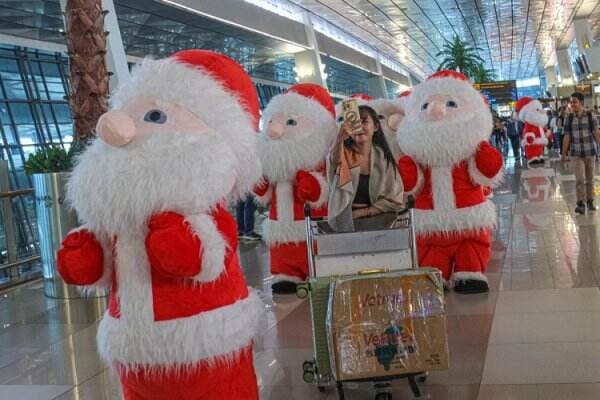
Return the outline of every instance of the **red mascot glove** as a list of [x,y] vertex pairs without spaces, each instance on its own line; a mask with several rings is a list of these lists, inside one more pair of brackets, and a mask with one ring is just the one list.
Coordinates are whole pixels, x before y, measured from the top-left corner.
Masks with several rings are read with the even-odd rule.
[[411,192],[415,190],[418,182],[418,173],[419,175],[418,167],[415,161],[409,156],[402,156],[398,161],[398,169],[406,192]]
[[477,168],[484,176],[491,179],[499,173],[503,165],[503,159],[501,153],[486,141],[481,141],[475,156],[475,160]]
[[301,170],[296,173],[294,191],[296,199],[301,202],[315,202],[319,199],[321,192],[319,181],[313,175],[306,171]]
[[57,263],[58,271],[60,275],[66,283],[76,285],[88,285],[92,284],[100,279],[103,273],[104,257],[103,249],[94,234],[85,229],[68,234],[62,243],[61,249],[57,252]]
[[190,225],[183,216],[173,212],[164,212],[152,216],[148,224],[149,230],[145,242],[147,254],[152,268],[164,275],[182,278],[188,277],[192,277],[200,273],[201,267],[201,257],[202,247],[200,239],[193,233]]
[[253,191],[256,195],[261,197],[264,196],[267,192],[269,188],[269,183],[264,177],[253,189]]

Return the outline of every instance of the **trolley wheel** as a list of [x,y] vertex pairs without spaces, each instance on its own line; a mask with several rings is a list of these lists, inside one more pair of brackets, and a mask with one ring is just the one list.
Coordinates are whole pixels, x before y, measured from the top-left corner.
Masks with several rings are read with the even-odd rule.
[[311,371],[314,363],[311,361],[304,361],[302,365],[302,370],[305,371],[310,369]]
[[324,386],[318,386],[319,393],[320,392],[322,393],[326,391],[326,387]]
[[338,397],[338,400],[345,400],[345,396],[342,382],[339,381],[337,382],[336,383]]
[[301,299],[306,299],[304,298],[308,297],[308,293],[309,291],[307,286],[303,284],[299,284],[296,289],[296,293],[297,297]]
[[314,381],[314,372],[312,371],[304,371],[302,377],[304,382],[309,383],[315,382]]
[[412,391],[414,396],[418,398],[421,397],[421,391],[415,379],[415,376],[409,376],[408,379],[409,385]]
[[388,392],[382,392],[384,393],[380,393],[376,394],[375,399],[376,400],[392,400],[392,394]]
[[421,383],[427,382],[426,381],[428,377],[428,372],[424,372],[423,374],[419,375],[418,380]]

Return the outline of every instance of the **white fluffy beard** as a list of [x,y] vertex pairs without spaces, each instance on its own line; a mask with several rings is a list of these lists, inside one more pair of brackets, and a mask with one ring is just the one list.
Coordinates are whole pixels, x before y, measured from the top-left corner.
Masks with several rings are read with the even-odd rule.
[[262,168],[263,174],[269,181],[273,182],[288,181],[293,179],[298,171],[303,169],[307,170],[314,169],[324,162],[328,149],[328,141],[322,132],[316,132],[311,135],[301,140],[295,140],[288,135],[277,140],[273,140],[263,135],[258,136],[257,151],[262,163]]
[[537,126],[542,127],[546,125],[548,121],[548,116],[544,113],[532,112],[530,112],[526,115],[525,122]]
[[[127,231],[146,223],[151,214],[163,211],[172,211],[187,215],[207,211],[219,202],[227,199],[239,183],[240,177],[249,175],[243,168],[254,168],[242,164],[229,144],[217,133],[181,133],[165,134],[147,134],[136,142],[122,148],[114,148],[97,139],[79,159],[78,163],[70,178],[67,191],[68,200],[77,212],[81,221],[91,229],[111,234]],[[254,174],[258,178],[260,171],[257,165]]]
[[401,150],[406,154],[411,156],[424,165],[433,166],[452,166],[472,156],[475,152],[480,142],[489,140],[493,126],[491,113],[486,110],[477,110],[477,111],[461,115],[452,119],[433,122],[424,121],[417,115],[407,115],[400,124],[396,138]]

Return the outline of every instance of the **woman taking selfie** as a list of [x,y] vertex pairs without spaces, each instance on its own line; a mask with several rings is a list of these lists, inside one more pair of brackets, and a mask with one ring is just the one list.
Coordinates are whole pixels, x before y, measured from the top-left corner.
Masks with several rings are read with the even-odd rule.
[[330,186],[330,193],[328,207],[328,220],[332,228],[338,231],[346,231],[353,230],[353,220],[377,215],[401,209],[403,204],[403,186],[392,153],[383,133],[377,114],[370,106],[359,106],[360,121],[352,122],[346,121],[342,124],[337,138],[328,158],[327,173]]

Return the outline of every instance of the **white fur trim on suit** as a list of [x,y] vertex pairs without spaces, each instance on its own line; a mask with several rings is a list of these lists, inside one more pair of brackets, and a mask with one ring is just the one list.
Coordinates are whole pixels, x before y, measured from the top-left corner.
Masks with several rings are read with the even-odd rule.
[[115,319],[106,313],[100,324],[98,332],[98,345],[101,356],[110,365],[115,363],[122,364],[127,368],[145,367],[158,372],[162,369],[175,366],[184,368],[200,361],[215,362],[222,358],[226,359],[249,345],[259,329],[263,313],[263,304],[257,294],[252,291],[247,298],[241,299],[232,304],[189,317],[163,321],[149,321],[141,330],[129,324],[126,318]]
[[497,218],[494,204],[490,201],[486,201],[477,205],[465,208],[443,209],[427,210],[419,209],[415,209],[416,230],[420,233],[451,232],[469,230],[476,230],[492,228],[496,225]]
[[471,280],[485,281],[484,282],[488,283],[488,279],[487,278],[483,273],[479,272],[470,272],[463,271],[459,272],[456,272],[452,274],[451,279],[454,284],[458,281]]
[[221,233],[219,232],[215,223],[209,215],[200,215],[186,216],[186,219],[190,224],[192,228],[199,238],[201,242],[201,272],[193,278],[196,282],[208,282],[216,280],[220,276],[224,269],[224,261],[227,244]]
[[496,175],[491,178],[489,178],[482,174],[477,167],[475,158],[474,157],[468,160],[468,171],[471,178],[474,183],[494,188],[501,184],[504,176],[503,173],[503,169],[501,168]]
[[77,288],[84,296],[102,296],[107,295],[111,287],[113,270],[112,265],[113,260],[112,249],[112,241],[105,235],[91,231],[87,226],[81,226],[70,231],[69,234],[75,233],[81,230],[85,229],[91,232],[102,247],[103,253],[103,272],[101,277],[97,281],[90,285],[78,285]]
[[452,173],[453,169],[445,167],[432,167],[430,170],[432,192],[433,198],[434,208],[439,211],[442,212],[449,210],[454,210],[456,206],[453,184],[454,179]]
[[272,283],[276,283],[285,281],[290,282],[299,283],[304,282],[304,281],[296,276],[289,275],[285,274],[274,274],[273,276]]
[[326,179],[321,173],[310,171],[310,174],[315,178],[316,178],[319,183],[319,190],[320,188],[319,198],[314,202],[307,202],[313,208],[320,208],[326,204],[328,198],[329,192],[329,185]]
[[306,232],[305,223],[303,220],[295,221],[285,221],[266,219],[263,224],[264,240],[267,245],[272,245],[284,243],[298,243],[306,240]]

